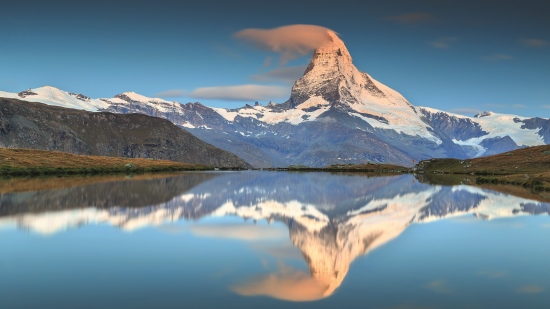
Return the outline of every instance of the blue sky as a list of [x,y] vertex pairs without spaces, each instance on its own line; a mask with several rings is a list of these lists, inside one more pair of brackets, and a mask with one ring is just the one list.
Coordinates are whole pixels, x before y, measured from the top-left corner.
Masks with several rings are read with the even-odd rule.
[[[204,0],[193,3],[186,1],[96,1],[83,3],[76,1],[22,1],[3,3],[0,25],[0,89],[13,92],[48,85],[93,97],[109,97],[125,91],[134,91],[147,96],[158,96],[184,103],[199,101],[209,106],[236,107],[255,102],[283,102],[289,97],[292,77],[297,78],[309,60],[311,52],[282,64],[280,53],[260,49],[235,37],[235,33],[248,28],[270,29],[293,24],[319,25],[336,31],[345,42],[358,68],[401,93],[414,105],[427,106],[469,115],[484,110],[530,116],[550,117],[550,2],[540,0],[502,1],[442,0],[398,1],[299,1],[224,1]],[[263,86],[262,92],[236,90],[221,87],[242,85]],[[206,89],[215,95],[205,95]]]

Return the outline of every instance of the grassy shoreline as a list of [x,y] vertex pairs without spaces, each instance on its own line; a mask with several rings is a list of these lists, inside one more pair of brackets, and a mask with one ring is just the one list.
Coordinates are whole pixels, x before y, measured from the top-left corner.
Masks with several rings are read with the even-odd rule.
[[188,164],[164,160],[156,160],[140,158],[128,158],[78,155],[61,152],[26,149],[12,149],[0,148],[0,176],[29,176],[52,175],[62,175],[118,173],[140,173],[155,172],[178,171],[190,171],[213,170],[213,168],[201,165]]
[[500,154],[489,156],[463,160],[453,159],[433,159],[420,162],[416,167],[416,173],[433,174],[446,174],[467,175],[474,176],[476,184],[500,184],[521,186],[525,188],[530,188],[537,191],[550,191],[550,145],[539,146],[524,148]]
[[[296,165],[285,168],[267,168],[258,170],[277,171],[310,172],[334,172],[393,174],[407,173],[425,175],[451,174],[458,175],[468,175],[472,183],[480,185],[494,185],[499,184],[520,186],[538,191],[550,191],[550,145],[529,147],[491,156],[463,160],[446,158],[421,161],[413,168],[389,164],[341,164],[318,168]],[[163,160],[156,160],[140,158],[130,158],[78,155],[60,152],[25,149],[12,149],[0,148],[0,176],[76,175],[130,173],[166,172],[175,171],[198,171],[215,170],[211,167]],[[229,167],[222,170],[231,170]]]

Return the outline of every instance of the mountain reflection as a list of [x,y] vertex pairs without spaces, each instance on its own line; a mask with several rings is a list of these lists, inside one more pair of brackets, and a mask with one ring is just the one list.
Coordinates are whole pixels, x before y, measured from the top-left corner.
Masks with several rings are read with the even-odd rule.
[[[278,271],[232,287],[233,292],[243,295],[264,295],[292,301],[308,301],[328,297],[340,286],[354,260],[399,236],[408,226],[471,213],[483,220],[521,215],[550,213],[548,204],[470,186],[437,186],[420,183],[409,175],[385,177],[368,177],[357,175],[336,175],[324,173],[246,172],[213,173],[191,173],[159,178],[103,182],[53,190],[0,194],[0,227],[14,226],[39,233],[50,234],[91,224],[109,224],[130,231],[145,226],[152,226],[180,220],[196,220],[206,217],[218,217],[235,216],[247,219],[283,222],[288,228],[291,242],[301,253],[309,267],[309,273],[280,264]],[[231,237],[245,239],[266,239],[285,236],[267,226],[255,228],[218,224],[193,226],[192,230],[197,236],[214,237]]]

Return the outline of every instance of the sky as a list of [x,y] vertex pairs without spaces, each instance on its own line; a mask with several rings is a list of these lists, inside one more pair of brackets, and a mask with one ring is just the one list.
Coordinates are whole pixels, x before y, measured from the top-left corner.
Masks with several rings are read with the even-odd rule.
[[332,0],[304,1],[300,0],[252,1],[203,0],[199,1],[64,1],[1,0],[0,5],[0,90],[15,92],[47,85],[97,98],[110,97],[123,92],[134,91],[143,95],[181,102],[200,102],[209,106],[233,108],[257,101],[264,104],[270,101],[281,103],[288,99],[293,81],[301,76],[312,55],[311,46],[296,46],[285,49],[260,44],[241,34],[252,29],[274,29],[291,25],[315,25],[334,30],[345,43],[357,68],[404,95],[413,105],[430,107],[467,115],[487,110],[526,116],[550,117],[550,0],[496,1],[469,0],[369,1]]

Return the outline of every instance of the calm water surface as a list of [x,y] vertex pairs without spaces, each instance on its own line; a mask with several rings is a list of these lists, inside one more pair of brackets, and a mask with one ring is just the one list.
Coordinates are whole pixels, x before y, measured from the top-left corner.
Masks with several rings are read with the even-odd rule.
[[0,201],[0,308],[394,308],[549,308],[550,295],[550,204],[470,186],[438,186],[421,183],[409,175],[381,177],[319,173],[255,172],[206,172],[151,176],[4,181]]

